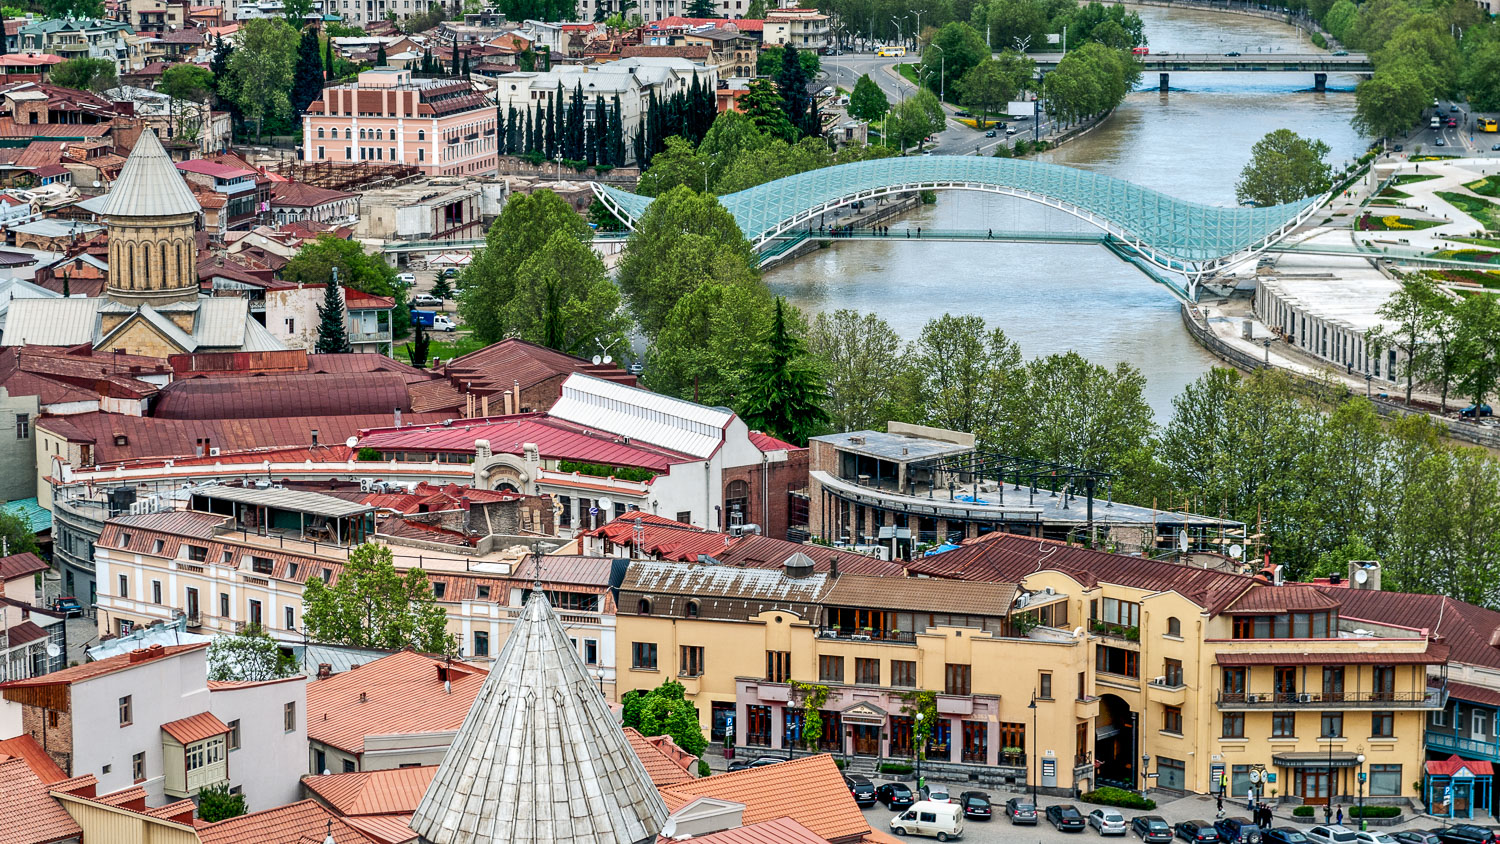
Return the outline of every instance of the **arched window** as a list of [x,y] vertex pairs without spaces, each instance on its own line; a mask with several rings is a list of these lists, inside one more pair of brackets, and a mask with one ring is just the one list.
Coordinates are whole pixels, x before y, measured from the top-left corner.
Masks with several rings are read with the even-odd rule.
[[318,139],[325,139],[325,127],[319,127],[318,132]]
[[1181,637],[1181,625],[1180,620],[1176,617],[1169,617],[1167,623],[1167,636]]
[[375,136],[376,140],[384,140],[384,134],[382,129],[375,129]]
[[643,598],[638,601],[638,607],[637,611],[639,615],[651,615],[651,602],[647,599]]
[[691,600],[686,603],[685,614],[687,618],[699,618],[699,602]]
[[169,248],[166,242],[162,242],[160,246],[163,280],[163,286],[176,286],[179,279],[177,263],[175,254],[169,254]]
[[352,130],[347,127],[344,130],[344,140],[350,140],[352,136],[351,133]]
[[418,136],[418,141],[425,141],[425,130],[419,129]]
[[749,517],[749,502],[750,491],[749,484],[743,480],[734,480],[727,485],[725,495],[725,511],[728,515],[729,525],[743,524]]

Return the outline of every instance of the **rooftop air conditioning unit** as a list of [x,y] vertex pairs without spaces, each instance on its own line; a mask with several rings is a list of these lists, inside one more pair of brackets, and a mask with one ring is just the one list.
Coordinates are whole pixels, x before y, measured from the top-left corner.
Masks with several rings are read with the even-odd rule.
[[1297,701],[1304,704],[1312,702],[1312,695],[1309,693],[1301,693],[1297,695]]
[[1166,679],[1165,675],[1163,675],[1152,678],[1151,683],[1157,685],[1166,685]]
[[218,457],[221,453],[221,449],[218,447],[210,447],[209,452],[209,456]]
[[1246,696],[1246,702],[1253,704],[1260,702],[1260,696],[1256,694],[1250,694]]

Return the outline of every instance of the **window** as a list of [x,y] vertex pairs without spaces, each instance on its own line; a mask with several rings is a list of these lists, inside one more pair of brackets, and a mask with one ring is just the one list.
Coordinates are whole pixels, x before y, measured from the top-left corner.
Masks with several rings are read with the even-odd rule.
[[254,573],[268,575],[272,573],[274,563],[273,559],[253,556],[251,558],[252,569]]
[[434,598],[441,601],[445,596],[446,588],[446,583],[442,581],[433,581],[431,585],[433,590]]
[[1335,702],[1343,700],[1344,692],[1344,667],[1324,667],[1322,677],[1322,699],[1326,702]]
[[186,769],[191,772],[217,763],[224,759],[225,751],[225,743],[223,738],[215,737],[194,744],[188,745],[185,749],[184,760]]
[[479,585],[477,588],[477,598],[480,600],[490,600],[490,586],[486,585]]
[[698,677],[704,673],[704,655],[702,646],[685,646],[680,646],[680,663],[679,676]]
[[219,598],[219,615],[227,619],[230,615],[230,606],[228,593],[220,593]]
[[29,419],[29,414],[23,413],[17,413],[15,417],[16,435],[16,439],[20,440],[29,439],[30,428]]
[[425,130],[419,129],[417,139],[420,143],[420,141],[425,141]]
[[685,606],[685,616],[690,619],[699,618],[699,605],[697,601],[689,600]]
[[320,140],[325,138],[325,127],[318,127],[318,134],[317,136]]
[[241,733],[240,728],[240,721],[237,719],[227,723],[229,728],[227,749],[231,751],[236,750],[240,748]]
[[202,546],[188,545],[187,548],[189,561],[198,562],[205,562],[207,555],[207,548]]
[[913,688],[917,685],[916,678],[916,661],[891,660],[891,685],[895,687]]
[[1338,738],[1343,736],[1343,714],[1340,712],[1323,712],[1321,720],[1321,729],[1320,736],[1326,738]]
[[1167,623],[1167,630],[1166,635],[1179,638],[1181,637],[1181,621],[1176,617],[1169,617]]
[[969,695],[971,687],[971,666],[966,664],[950,664],[945,664],[945,693],[951,695]]
[[1446,710],[1438,710],[1431,713],[1431,721],[1434,726],[1446,726],[1447,716]]
[[1246,671],[1242,668],[1225,668],[1223,672],[1223,680],[1222,689],[1225,699],[1242,700],[1245,693]]
[[1251,795],[1252,785],[1250,781],[1251,765],[1232,765],[1231,770],[1230,796],[1247,796]]
[[119,698],[118,705],[119,722],[120,726],[129,726],[132,722],[132,696],[128,695]]
[[1244,713],[1224,713],[1222,717],[1222,721],[1221,738],[1244,738]]
[[342,769],[344,773],[351,773],[355,772],[356,768],[355,762],[353,760],[345,759],[342,763]]
[[1039,673],[1037,697],[1041,699],[1052,699],[1052,676],[1051,672],[1044,671]]
[[128,598],[128,580],[127,575],[121,574],[118,578],[118,582],[119,586],[118,591],[118,595],[123,598]]
[[591,639],[584,639],[584,660],[586,665],[598,665],[598,644],[597,640]]
[[138,783],[145,780],[145,752],[138,752],[132,755],[132,776],[134,781]]
[[681,523],[687,524],[691,524],[692,515],[690,511],[678,511],[675,520]]
[[771,711],[770,707],[757,705],[746,705],[746,744],[750,746],[770,747],[770,733]]
[[640,615],[650,615],[651,611],[651,602],[647,599],[643,598],[638,601],[637,613]]
[[1098,645],[1096,651],[1097,660],[1096,671],[1134,678],[1139,678],[1139,652],[1102,645]]
[[657,670],[657,644],[651,643],[634,642],[632,646],[632,669]]
[[1184,685],[1184,678],[1182,662],[1176,659],[1166,659],[1164,662],[1164,675],[1165,685],[1173,687],[1179,687]]
[[1102,601],[1102,613],[1095,617],[1096,621],[1127,628],[1139,626],[1139,604],[1106,597]]
[[289,701],[284,704],[283,721],[284,732],[291,732],[297,729],[296,701]]
[[321,750],[314,750],[314,769],[313,773],[318,774],[323,774],[329,772],[326,763],[326,753]]
[[54,710],[48,710],[48,728],[58,728],[60,725],[60,713]]
[[1163,719],[1162,730],[1166,732],[1180,734],[1182,733],[1182,711],[1180,707],[1174,706],[1163,706]]
[[1172,759],[1164,757],[1157,757],[1157,786],[1161,788],[1180,790],[1185,789],[1185,763],[1181,760]]
[[819,682],[843,684],[843,656],[819,655]]
[[489,632],[477,631],[473,635],[473,654],[477,657],[487,657],[489,654]]
[[1397,796],[1401,795],[1402,765],[1377,764],[1371,766],[1371,772],[1369,778],[1370,796]]
[[162,602],[162,597],[161,582],[158,580],[152,580],[152,603],[160,605]]
[[790,678],[790,653],[782,651],[766,651],[766,670],[765,679],[769,682],[787,682]]
[[262,601],[252,599],[249,602],[249,623],[256,626],[262,626]]
[[[1372,713],[1371,738],[1386,738],[1393,737],[1394,713],[1390,711],[1378,711]],[[1482,730],[1482,720],[1478,722]]]
[[1296,716],[1294,712],[1274,712],[1272,723],[1272,738],[1292,738],[1296,736]]
[[880,660],[875,658],[857,658],[855,660],[855,683],[863,685],[880,685]]

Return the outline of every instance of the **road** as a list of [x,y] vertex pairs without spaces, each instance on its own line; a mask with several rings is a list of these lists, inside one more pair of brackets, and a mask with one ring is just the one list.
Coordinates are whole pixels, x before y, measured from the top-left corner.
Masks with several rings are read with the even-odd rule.
[[[1403,153],[1409,155],[1420,145],[1420,154],[1491,157],[1497,152],[1493,147],[1500,144],[1500,133],[1486,133],[1479,130],[1474,122],[1481,117],[1496,118],[1496,113],[1471,112],[1466,103],[1455,101],[1442,101],[1438,107],[1427,110],[1423,116],[1421,124],[1405,136],[1392,140],[1404,146]],[[1428,122],[1432,116],[1438,116],[1442,125],[1437,130],[1429,129]],[[1447,127],[1448,118],[1454,118],[1458,125],[1452,128]],[[1437,145],[1437,138],[1443,139],[1443,145]]]
[[[846,53],[822,58],[822,63],[825,79],[836,86],[851,92],[861,75],[869,74],[893,105],[900,102],[917,90],[917,86],[900,76],[895,67],[899,63],[916,63],[920,60],[914,55],[898,58],[876,56],[872,53]],[[1003,143],[1010,145],[1017,139],[1035,137],[1031,122],[1026,121],[1022,132],[1008,138],[1000,131],[995,138],[985,138],[983,133],[957,122],[954,107],[943,104],[949,116],[946,127],[938,136],[937,142],[925,148],[935,154],[975,154],[992,155],[996,147]],[[1051,121],[1044,115],[1040,126],[1043,138],[1051,129]]]

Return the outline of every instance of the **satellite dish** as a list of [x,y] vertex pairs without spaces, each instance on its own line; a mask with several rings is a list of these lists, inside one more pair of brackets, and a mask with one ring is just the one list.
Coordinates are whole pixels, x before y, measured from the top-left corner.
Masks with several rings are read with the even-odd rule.
[[346,439],[345,444],[348,447],[352,449],[356,446],[358,441],[357,437],[351,436]]
[[1367,582],[1369,575],[1367,571],[1361,568],[1356,570],[1354,574],[1354,579],[1356,583],[1363,584]]
[[96,188],[101,187],[101,182],[98,180],[94,180],[92,184]]
[[1237,544],[1229,546],[1228,552],[1229,556],[1236,559],[1242,558],[1243,552],[1243,547]]
[[596,500],[596,506],[602,513],[610,509],[613,503],[608,497],[601,497]]
[[603,358],[602,359],[600,355],[596,355],[591,358],[593,364],[598,365],[602,362]]
[[62,653],[61,649],[57,644],[49,642],[46,646],[46,652],[49,657],[57,657]]
[[1179,535],[1177,544],[1180,549],[1184,551],[1188,550],[1189,538],[1185,532]]

